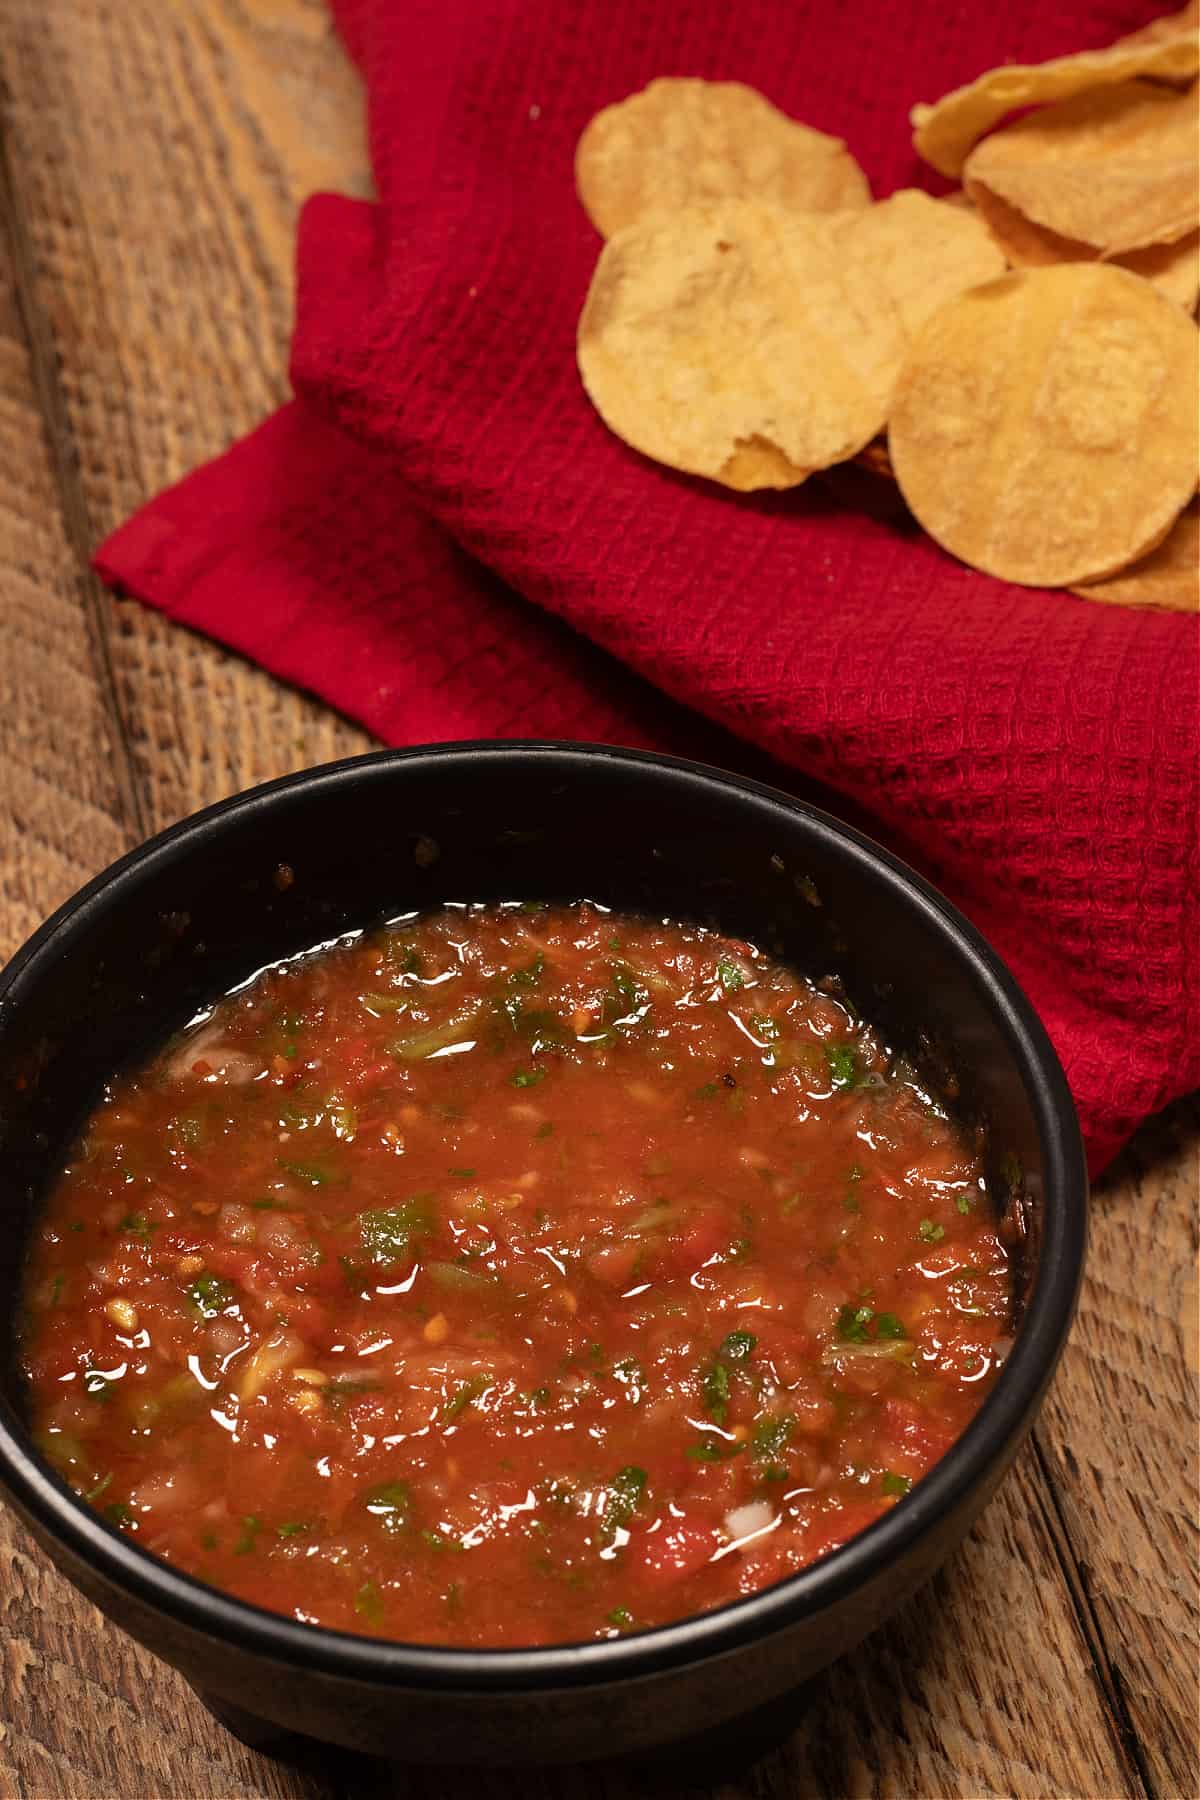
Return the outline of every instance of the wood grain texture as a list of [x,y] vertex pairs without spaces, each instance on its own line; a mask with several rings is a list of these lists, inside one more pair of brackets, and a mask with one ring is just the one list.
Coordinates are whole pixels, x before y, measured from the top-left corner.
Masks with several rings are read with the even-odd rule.
[[[100,640],[89,624],[86,580],[68,543],[13,291],[9,247],[0,237],[0,639],[4,646],[3,707],[0,711],[0,950],[6,957],[55,905],[141,835],[140,817],[131,796],[128,760]],[[245,1750],[209,1720],[181,1679],[118,1632],[54,1573],[7,1511],[0,1506],[0,1795],[30,1800],[90,1800],[109,1795],[324,1795],[334,1790],[321,1782],[301,1781]]]
[[[82,570],[91,544],[153,492],[254,424],[284,393],[295,207],[314,186],[369,192],[358,91],[319,0],[0,0],[0,42],[9,265],[0,264],[0,584],[6,683],[0,718],[0,939],[6,952],[77,883],[141,835],[239,786],[368,745],[358,729],[193,636],[101,594]],[[248,1753],[211,1722],[180,1680],[100,1619],[0,1512],[0,1799],[175,1800],[175,1796],[481,1796],[485,1800],[636,1800],[673,1791],[770,1800],[882,1796],[1188,1800],[1200,1790],[1195,1714],[1195,1203],[1200,1114],[1194,1103],[1149,1126],[1097,1197],[1089,1278],[1078,1328],[1035,1440],[958,1559],[899,1618],[800,1695],[788,1741],[730,1782],[581,1770],[522,1776],[396,1770],[330,1754],[295,1768]]]
[[1063,1529],[1080,1548],[1081,1597],[1108,1660],[1109,1695],[1122,1712],[1149,1793],[1188,1800],[1200,1792],[1197,1728],[1200,1622],[1197,1529],[1200,1459],[1198,1439],[1197,1268],[1200,1183],[1200,1099],[1194,1096],[1148,1124],[1094,1193],[1090,1264],[1076,1327],[1038,1434],[1039,1452],[1061,1506]]
[[[296,210],[313,186],[368,191],[360,90],[319,0],[223,5],[4,0],[0,21],[9,165],[18,195],[15,224],[39,385],[50,414],[55,471],[74,551],[80,559],[139,503],[256,424],[283,398],[291,314],[291,257]],[[140,608],[103,604],[100,622],[148,831],[257,779],[370,747],[365,733]]]

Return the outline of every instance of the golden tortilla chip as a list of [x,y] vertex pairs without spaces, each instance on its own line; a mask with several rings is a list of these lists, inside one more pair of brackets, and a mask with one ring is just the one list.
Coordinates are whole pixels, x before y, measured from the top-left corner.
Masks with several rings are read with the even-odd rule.
[[[810,226],[821,215],[796,215],[762,202],[733,199],[674,215],[653,214],[610,238],[599,259],[578,327],[578,360],[584,386],[604,421],[624,442],[661,463],[741,490],[798,485],[812,470],[850,457],[881,429],[885,408],[878,372],[881,333],[864,326],[875,311],[852,266],[849,287],[835,245]],[[893,357],[899,332],[890,313],[884,319],[882,355]]]
[[866,177],[842,141],[788,118],[755,90],[740,83],[666,77],[595,115],[581,134],[576,153],[576,183],[581,203],[598,230],[607,238],[652,211],[675,213],[686,207],[736,197],[771,201],[798,211],[828,211],[869,205],[871,197]]
[[1073,586],[1072,591],[1087,599],[1122,605],[1191,612],[1200,611],[1200,502],[1193,500],[1161,544],[1144,559],[1104,581],[1095,584]]
[[795,486],[810,472],[850,458],[881,431],[908,341],[942,300],[1001,271],[1004,261],[979,220],[917,192],[903,192],[877,206],[853,212],[794,214],[763,202],[731,200],[671,217],[654,214],[610,239],[599,260],[578,329],[578,359],[585,387],[604,420],[624,442],[667,465],[742,489]]
[[944,301],[972,286],[1003,273],[1005,257],[974,212],[913,189],[901,189],[882,202],[858,212],[830,215],[828,224],[822,226],[841,247],[845,260],[858,263],[896,308],[905,338],[911,338]]
[[1200,0],[1189,0],[1188,4],[1178,11],[1154,20],[1144,27],[1117,40],[1115,48],[1157,43],[1180,35],[1200,25]]
[[1181,94],[1139,80],[1081,93],[1058,104],[1035,111],[984,140],[970,155],[964,169],[964,185],[976,200],[981,186],[1045,229],[1088,243],[1110,255],[1178,239],[1200,226],[1200,112],[1195,91]]
[[[1067,262],[1099,261],[1102,254],[1092,246],[1048,231],[1028,221],[1019,212],[981,186],[974,191],[978,212],[1007,261],[1015,267],[1035,267]],[[1173,243],[1157,245],[1111,259],[1114,265],[1144,277],[1190,314],[1200,298],[1200,229]]]
[[1059,586],[1099,579],[1146,555],[1162,541],[1196,488],[1200,438],[1196,401],[1200,337],[1193,322],[1145,281],[1105,264],[1067,264],[1006,275],[957,297],[932,316],[912,347],[896,387],[889,425],[889,448],[901,490],[913,514],[944,548],[981,570],[1026,585]]
[[1011,65],[991,70],[932,104],[919,103],[910,110],[914,148],[927,162],[947,176],[958,176],[973,144],[1011,111],[1065,99],[1077,93],[1142,76],[1186,83],[1200,69],[1200,31],[1186,23],[1156,40],[1116,44],[1106,49],[1075,54],[1034,65]]

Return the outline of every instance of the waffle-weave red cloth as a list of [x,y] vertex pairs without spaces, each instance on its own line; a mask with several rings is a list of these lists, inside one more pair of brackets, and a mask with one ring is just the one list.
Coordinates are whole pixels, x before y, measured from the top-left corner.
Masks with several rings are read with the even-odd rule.
[[815,480],[784,496],[738,497],[651,465],[609,435],[585,399],[574,365],[574,328],[600,244],[573,194],[573,146],[593,111],[665,72],[742,79],[809,123],[846,138],[880,194],[927,179],[911,152],[907,110],[995,64],[1101,45],[1153,16],[1146,0],[1010,0],[1008,5],[740,0],[337,0],[337,22],[366,79],[377,204],[319,194],[302,213],[292,402],[243,443],[152,502],[104,544],[95,561],[105,579],[323,696],[392,743],[480,736],[569,736],[690,750],[728,760],[765,751],[780,782],[817,779],[855,805],[961,904],[1011,964],[1039,1008],[1066,1066],[1096,1170],[1144,1117],[1200,1082],[1197,622],[1009,586],[956,565],[893,504],[859,504],[872,479]]

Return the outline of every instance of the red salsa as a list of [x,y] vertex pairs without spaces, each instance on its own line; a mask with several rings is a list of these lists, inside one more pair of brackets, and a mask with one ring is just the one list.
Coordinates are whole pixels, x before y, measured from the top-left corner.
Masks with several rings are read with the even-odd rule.
[[87,1501],[150,1552],[232,1594],[299,1619],[372,1636],[465,1646],[521,1646],[617,1635],[711,1608],[787,1576],[880,1518],[940,1458],[981,1405],[1010,1343],[1011,1273],[973,1135],[951,1119],[835,992],[817,988],[750,945],[684,925],[614,915],[597,906],[457,906],[352,938],[270,970],[213,1008],[146,1069],[112,1083],[49,1199],[29,1267],[23,1353],[39,1446]]

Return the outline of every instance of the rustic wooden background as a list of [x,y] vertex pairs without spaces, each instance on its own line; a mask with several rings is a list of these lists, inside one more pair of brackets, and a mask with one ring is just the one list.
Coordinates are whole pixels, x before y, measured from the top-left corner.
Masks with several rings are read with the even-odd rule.
[[[133,605],[113,603],[85,573],[89,548],[147,497],[253,425],[282,397],[290,316],[292,226],[298,201],[318,186],[368,194],[360,93],[319,0],[0,0],[0,953],[7,955],[72,889],[128,846],[192,809],[261,779],[368,747],[364,733],[317,704]],[[1079,1324],[1033,1442],[961,1555],[894,1623],[811,1686],[788,1744],[711,1790],[588,1770],[517,1777],[411,1771],[330,1754],[294,1768],[251,1753],[213,1723],[183,1683],[80,1600],[0,1509],[0,1796],[25,1800],[198,1800],[202,1796],[483,1796],[487,1800],[641,1800],[685,1791],[736,1800],[866,1796],[1192,1799],[1197,1793],[1197,1490],[1196,1211],[1200,1108],[1194,1099],[1149,1125],[1096,1193],[1090,1269]]]

